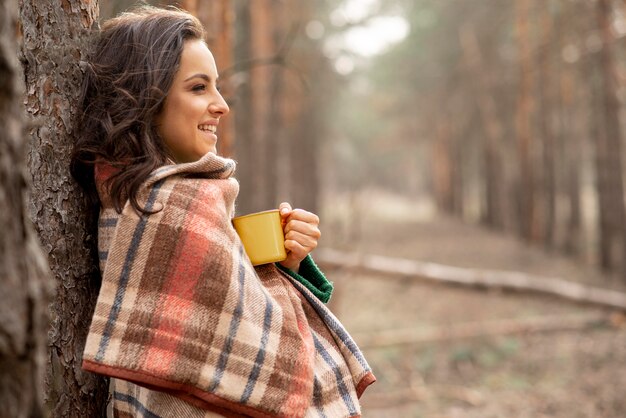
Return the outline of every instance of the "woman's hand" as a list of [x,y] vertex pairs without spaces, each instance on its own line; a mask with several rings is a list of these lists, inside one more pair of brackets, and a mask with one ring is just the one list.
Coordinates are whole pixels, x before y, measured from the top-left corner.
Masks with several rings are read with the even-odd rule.
[[321,234],[319,227],[319,220],[318,216],[310,212],[300,209],[293,209],[289,203],[284,202],[279,205],[279,207],[285,238],[285,247],[287,254],[287,258],[279,263],[284,267],[298,273],[300,262],[316,247]]

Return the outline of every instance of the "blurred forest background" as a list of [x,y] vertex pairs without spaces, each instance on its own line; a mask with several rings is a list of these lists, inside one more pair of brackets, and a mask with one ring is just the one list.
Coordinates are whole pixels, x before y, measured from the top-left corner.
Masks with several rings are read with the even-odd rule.
[[[623,179],[626,96],[626,0],[184,0],[176,2],[153,0],[152,5],[177,5],[195,14],[204,23],[220,74],[220,87],[232,110],[220,125],[218,151],[239,161],[237,176],[241,184],[238,213],[266,210],[285,200],[321,215],[323,237],[314,256],[337,286],[330,304],[364,350],[379,381],[363,395],[364,417],[494,418],[507,417],[626,417],[626,315],[626,214]],[[23,319],[21,331],[0,329],[3,338],[18,335],[13,361],[1,343],[0,370],[13,371],[8,394],[24,394],[21,405],[44,404],[37,389],[46,363],[46,407],[54,417],[100,416],[108,396],[106,380],[82,371],[78,362],[99,282],[94,241],[84,199],[67,174],[66,164],[72,141],[70,123],[76,101],[87,30],[137,3],[129,0],[66,0],[59,2],[0,0],[1,39],[21,38],[19,57],[26,87],[25,108],[35,121],[27,125],[12,97],[22,97],[18,82],[1,82],[0,117],[12,102],[9,137],[24,123],[29,141],[0,137],[0,152],[12,151],[0,160],[0,186],[11,179],[10,194],[0,193],[0,216],[9,207],[20,215],[4,215],[5,241],[0,241],[0,261],[17,260],[24,275],[41,281],[24,287],[18,279],[13,284],[23,299],[0,293],[11,306],[0,313],[13,326]],[[33,255],[37,245],[26,243],[33,235],[23,218],[28,210],[56,285],[14,253]],[[520,281],[545,290],[538,292],[507,292]],[[41,331],[38,340],[20,336],[45,328],[47,311],[51,324],[47,339]],[[27,153],[29,178],[11,165]],[[27,209],[15,203],[31,183]],[[473,283],[480,286],[433,286],[433,282]],[[0,58],[8,54],[7,41],[0,45]],[[582,292],[590,304],[575,304]],[[5,3],[15,14],[5,18]],[[13,67],[0,61],[1,73]],[[568,287],[568,283],[595,287]]]
[[[623,161],[624,42],[626,31],[625,2],[608,0],[408,0],[206,1],[191,0],[174,3],[197,14],[209,29],[209,41],[221,72],[222,87],[233,109],[226,131],[222,131],[220,152],[238,159],[242,187],[239,209],[246,212],[272,207],[282,199],[325,215],[330,223],[336,219],[347,232],[346,245],[354,236],[360,206],[380,205],[393,213],[395,200],[387,194],[421,200],[423,208],[438,209],[469,222],[481,224],[517,236],[530,243],[568,254],[622,276],[626,273],[626,213],[624,208]],[[100,4],[101,20],[130,7],[131,1],[110,1]]]
[[[222,131],[219,152],[237,158],[241,191],[238,210],[242,213],[266,209],[285,199],[322,215],[323,248],[433,262],[476,269],[498,269],[626,290],[626,218],[624,194],[624,102],[626,98],[626,3],[622,0],[229,0],[214,1],[187,0],[176,4],[197,14],[209,30],[209,46],[215,53],[224,93],[232,107],[226,132]],[[316,256],[337,286],[331,305],[365,349],[379,381],[364,398],[365,417],[620,417],[626,415],[626,403],[617,388],[623,386],[626,363],[624,319],[607,308],[585,308],[535,295],[506,296],[437,288],[374,272],[358,273],[338,263],[334,271],[320,252]],[[102,3],[101,18],[115,14],[128,4]],[[391,258],[389,266],[403,263]]]

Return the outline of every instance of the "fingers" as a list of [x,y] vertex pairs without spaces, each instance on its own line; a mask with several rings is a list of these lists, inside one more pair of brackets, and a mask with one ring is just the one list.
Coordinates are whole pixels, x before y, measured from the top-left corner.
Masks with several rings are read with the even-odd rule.
[[288,248],[287,241],[293,241],[310,252],[317,247],[319,236],[319,231],[312,231],[312,233],[305,233],[293,230],[291,230],[285,234],[285,247]]
[[284,266],[297,271],[300,262],[313,250],[317,247],[321,232],[319,229],[319,217],[313,213],[300,209],[293,209],[289,203],[284,202],[279,205],[285,238],[285,247],[287,251],[287,260],[281,263]]
[[313,213],[306,211],[302,209],[292,209],[288,214],[285,208],[285,212],[281,212],[281,215],[286,222],[295,221],[299,221],[310,224],[319,225],[319,217]]
[[296,241],[292,240],[285,240],[285,247],[287,251],[287,258],[281,262],[282,265],[296,272],[300,271],[299,270],[299,266],[301,262],[311,251]]
[[304,245],[308,245],[309,242],[314,241],[315,245],[311,249],[315,248],[321,236],[321,232],[319,228],[319,219],[315,214],[297,209],[286,219],[284,228],[285,239],[293,239]]

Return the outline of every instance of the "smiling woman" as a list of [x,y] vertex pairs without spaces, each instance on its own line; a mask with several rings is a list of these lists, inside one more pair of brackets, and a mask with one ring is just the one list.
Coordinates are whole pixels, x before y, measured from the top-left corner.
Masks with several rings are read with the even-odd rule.
[[228,106],[219,92],[216,85],[218,76],[215,62],[212,54],[203,40],[187,40],[184,45],[181,57],[180,67],[174,78],[172,85],[165,100],[162,111],[156,118],[157,131],[165,144],[168,151],[176,162],[189,162],[196,161],[208,152],[217,153],[217,137],[216,132],[220,118],[229,112]]
[[218,75],[214,58],[204,41],[204,31],[197,19],[184,11],[143,7],[107,21],[95,38],[94,49],[86,66],[81,118],[72,161],[72,174],[99,205],[98,241],[102,282],[83,356],[83,369],[111,377],[113,409],[115,417],[216,417],[227,416],[282,417],[326,416],[339,418],[360,416],[359,395],[376,379],[356,344],[325,305],[334,289],[309,256],[321,236],[318,216],[305,210],[292,208],[286,201],[279,205],[287,259],[253,267],[231,222],[239,187],[234,177],[235,161],[217,156],[217,126],[230,110],[217,88]]

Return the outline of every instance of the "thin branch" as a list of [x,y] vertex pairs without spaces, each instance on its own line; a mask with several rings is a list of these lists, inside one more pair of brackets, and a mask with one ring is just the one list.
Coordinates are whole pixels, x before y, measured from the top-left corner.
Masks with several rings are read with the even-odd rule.
[[269,57],[259,57],[246,60],[240,61],[221,71],[221,78],[226,79],[238,73],[252,70],[254,68],[274,65],[281,66],[293,72],[298,78],[306,90],[309,90],[309,83],[300,69],[288,60],[289,53],[300,29],[300,22],[293,22],[283,41],[282,45],[274,55]]

